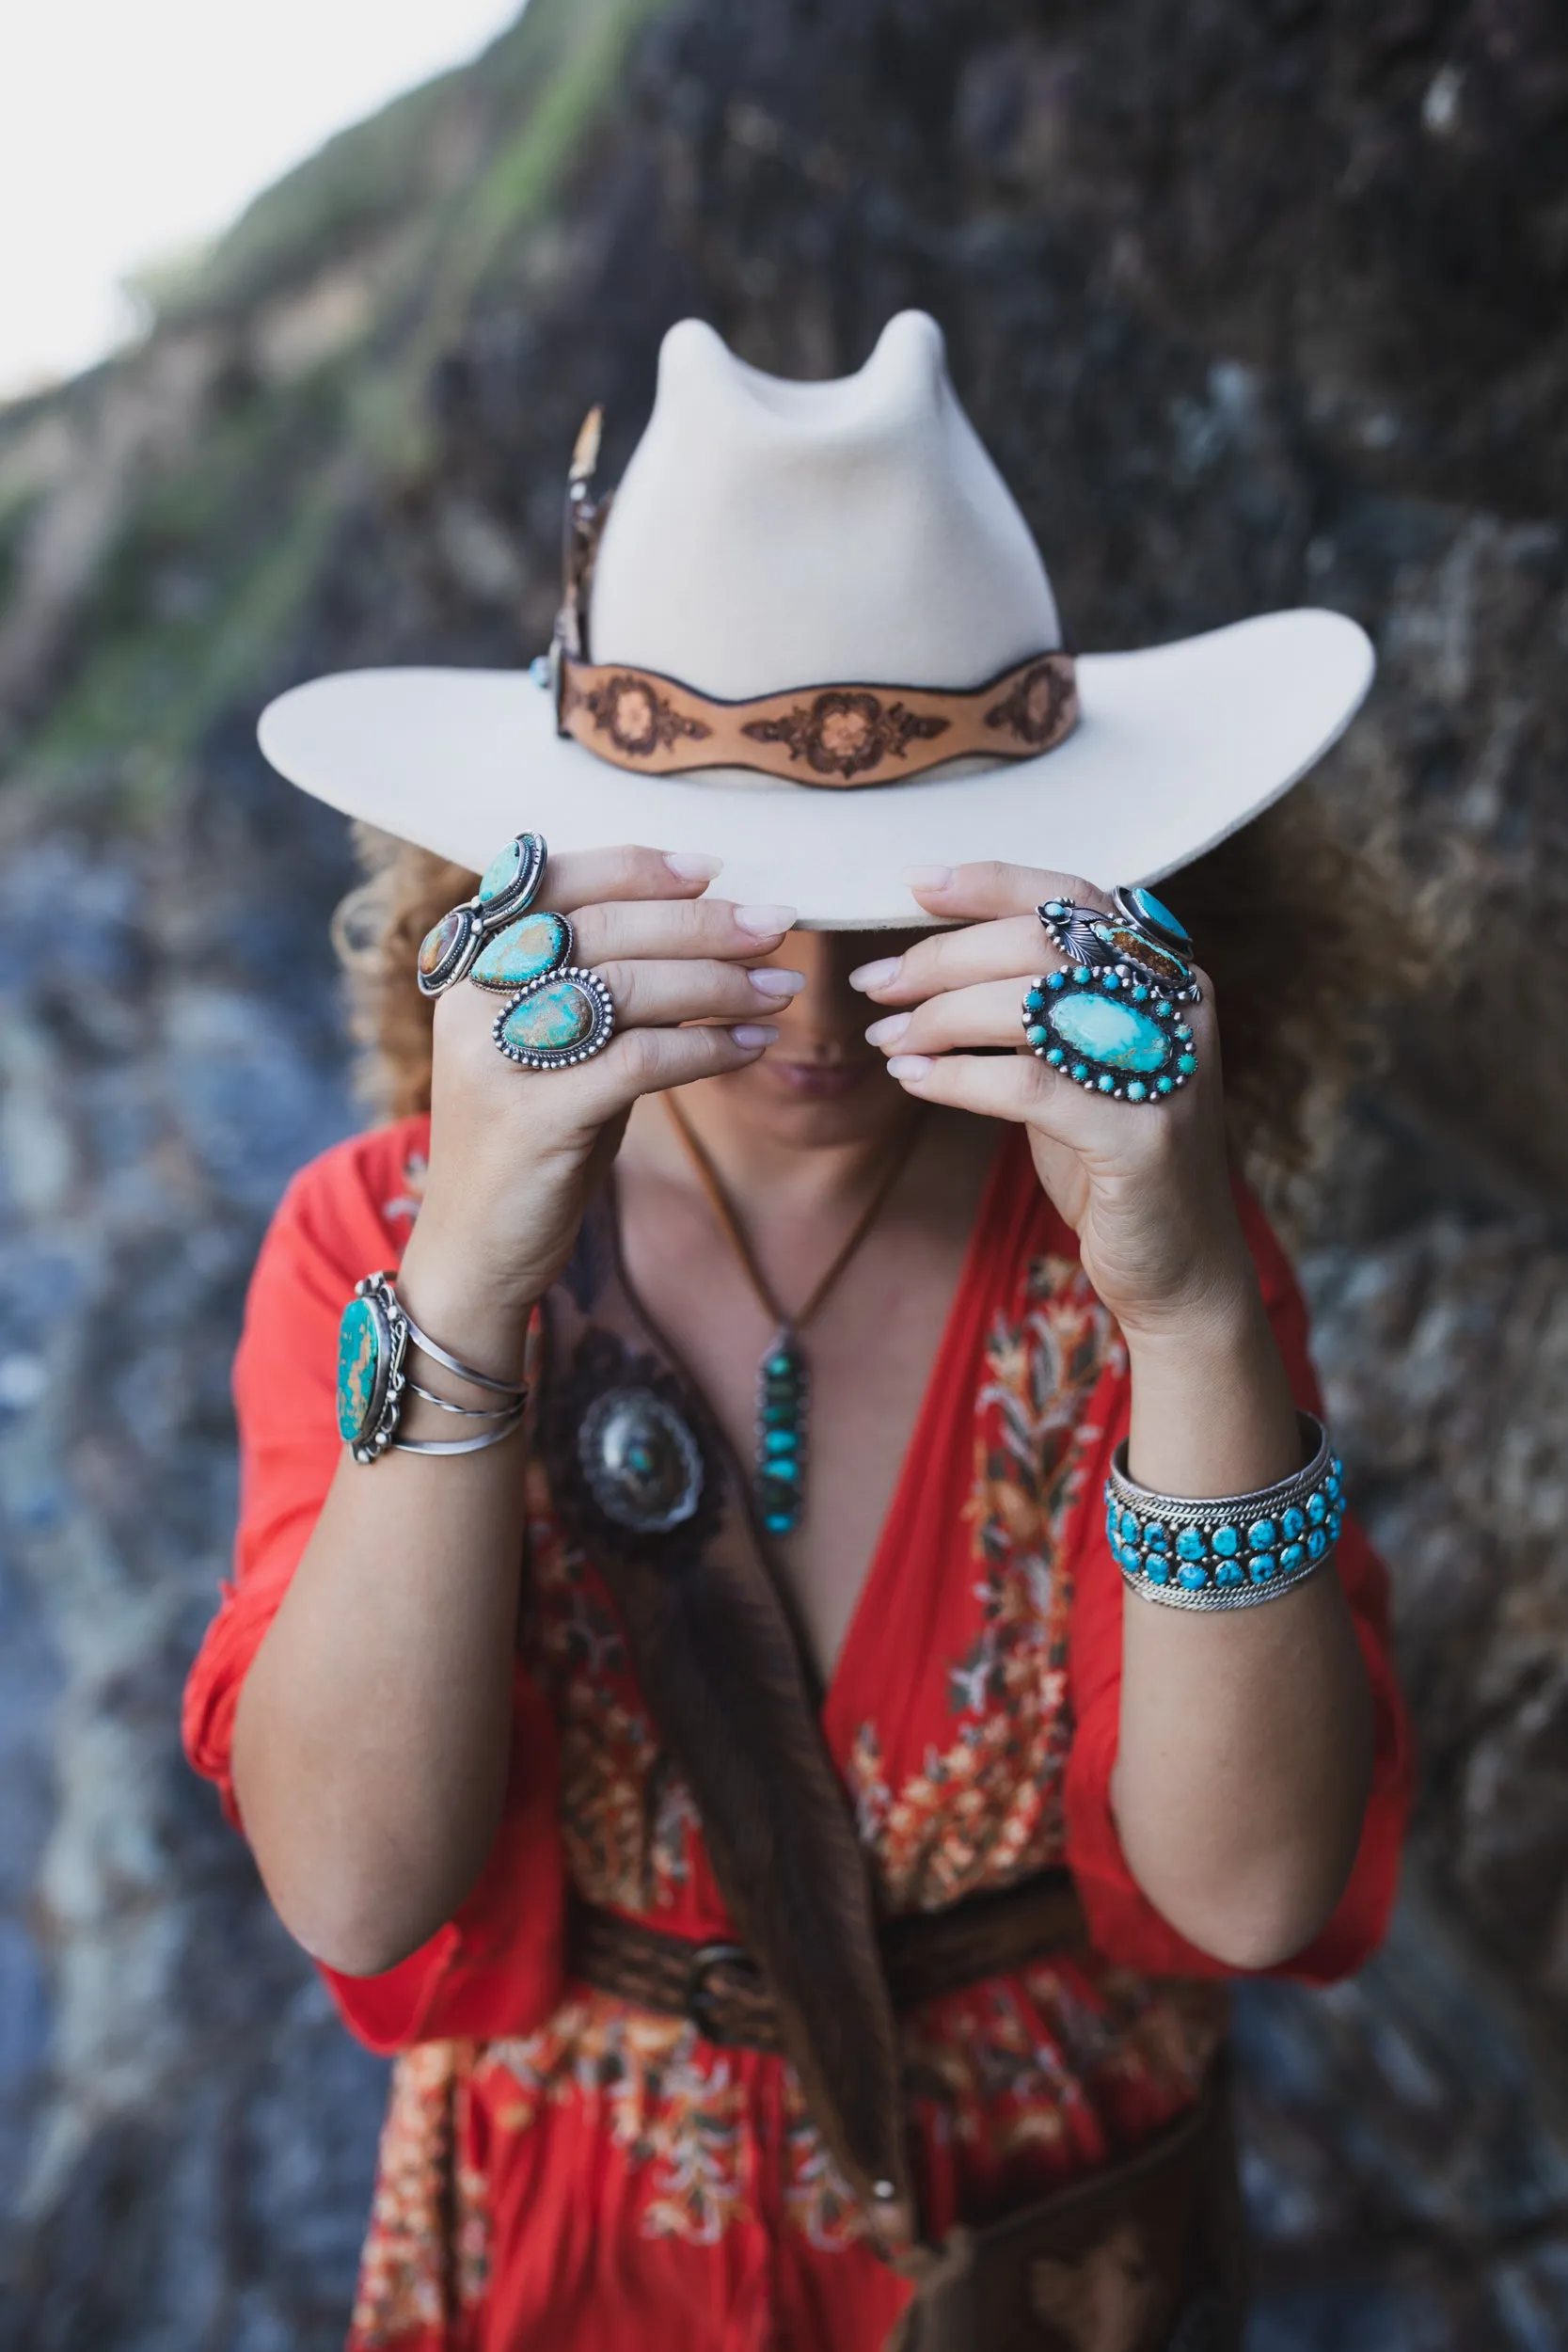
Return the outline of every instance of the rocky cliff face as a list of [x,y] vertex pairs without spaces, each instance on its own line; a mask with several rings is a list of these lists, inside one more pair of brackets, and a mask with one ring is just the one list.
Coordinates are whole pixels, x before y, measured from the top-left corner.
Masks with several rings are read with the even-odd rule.
[[250,2352],[340,2342],[379,2107],[380,2071],[343,2039],[176,1744],[178,1686],[222,1573],[233,1498],[226,1364],[258,1232],[291,1168],[350,1124],[324,922],[348,870],[341,826],[269,777],[250,742],[259,703],[291,679],[361,660],[514,660],[547,635],[562,464],[588,398],[609,401],[612,475],[645,413],[661,329],[696,310],[762,366],[821,374],[859,364],[891,310],[916,302],[944,322],[961,391],[1030,516],[1081,643],[1110,647],[1307,599],[1354,612],[1380,644],[1380,685],[1354,734],[1315,783],[1350,842],[1386,850],[1443,942],[1433,979],[1400,1019],[1388,1072],[1339,1121],[1300,1226],[1323,1362],[1362,1506],[1394,1567],[1401,1642],[1423,1737],[1423,1800],[1409,1898],[1391,1947],[1358,1984],[1321,1997],[1259,1987],[1241,2010],[1261,2272],[1257,2344],[1555,2345],[1568,2327],[1568,2134],[1552,2091],[1568,1997],[1568,1578],[1561,1436],[1568,1358],[1564,728],[1568,36],[1545,0],[541,0],[488,56],[350,134],[261,201],[166,307],[145,348],[0,418],[0,2345]]

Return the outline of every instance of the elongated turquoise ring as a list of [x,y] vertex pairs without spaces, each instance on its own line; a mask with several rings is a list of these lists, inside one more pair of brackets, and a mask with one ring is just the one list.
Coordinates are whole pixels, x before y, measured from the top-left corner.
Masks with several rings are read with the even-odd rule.
[[[450,910],[426,934],[418,952],[415,976],[421,994],[436,997],[471,974],[494,936],[528,911],[540,886],[548,854],[544,835],[527,830],[514,837],[488,864],[473,897]],[[570,928],[565,926],[565,946],[557,961],[564,961],[571,949]],[[493,978],[483,984],[502,988],[517,985],[513,979]],[[564,925],[564,917],[550,917],[553,922]]]

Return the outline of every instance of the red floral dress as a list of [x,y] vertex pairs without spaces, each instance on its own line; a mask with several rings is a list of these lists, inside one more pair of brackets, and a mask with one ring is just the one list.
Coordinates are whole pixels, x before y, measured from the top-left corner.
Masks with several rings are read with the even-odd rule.
[[[689,2023],[653,2015],[564,1978],[561,1937],[566,1887],[689,1937],[730,1935],[691,1804],[641,1701],[604,1582],[557,1519],[543,1462],[529,1479],[529,1588],[517,1659],[511,1794],[493,1854],[463,1910],[419,1952],[382,1978],[328,1979],[349,2026],[375,2050],[399,2053],[350,2342],[355,2352],[624,2352],[631,2344],[673,2352],[876,2352],[910,2291],[872,2252],[783,2058],[709,2044]],[[1105,1548],[1100,1488],[1129,1411],[1126,1355],[1015,1132],[1003,1140],[889,1515],[821,1716],[883,1901],[895,1913],[941,1907],[1065,1860],[1074,1873],[1094,1938],[1088,1956],[1053,1959],[929,2004],[902,2022],[915,2169],[929,2230],[990,2216],[1124,2153],[1189,2104],[1225,2024],[1224,1973],[1170,1930],[1137,1889],[1121,1856],[1107,1793],[1117,1737],[1122,1584]],[[282,1203],[255,1274],[236,1375],[244,1464],[237,1571],[191,1675],[184,1721],[189,1756],[234,1808],[228,1764],[237,1692],[312,1527],[340,1456],[333,1410],[336,1321],[356,1279],[398,1260],[415,1213],[426,1131],[412,1120],[349,1142],[303,1171]],[[1377,1698],[1377,1770],[1358,1861],[1335,1919],[1288,1973],[1320,1982],[1354,1969],[1378,1941],[1392,1898],[1408,1778],[1404,1726],[1389,1667],[1383,1572],[1350,1523],[1338,1554]],[[1254,1204],[1242,1202],[1266,1299],[1301,1402],[1314,1402],[1302,1305],[1285,1262]]]

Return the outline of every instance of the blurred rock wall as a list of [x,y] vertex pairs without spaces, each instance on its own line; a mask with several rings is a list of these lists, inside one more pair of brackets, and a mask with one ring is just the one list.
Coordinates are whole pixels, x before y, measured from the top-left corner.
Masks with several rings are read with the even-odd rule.
[[1435,976],[1393,1025],[1388,1072],[1346,1109],[1299,1225],[1324,1366],[1362,1506],[1389,1558],[1424,1766],[1411,1891],[1388,1950],[1350,1988],[1251,1990],[1240,2012],[1260,2283],[1256,2346],[1555,2346],[1568,2337],[1568,2136],[1558,2093],[1568,1980],[1568,1660],[1561,1431],[1568,1371],[1564,729],[1568,27],[1545,0],[1115,0],[1047,7],[1020,0],[537,0],[487,58],[402,101],[268,194],[164,304],[145,347],[0,420],[0,2346],[269,2352],[341,2342],[378,2117],[381,2072],[342,2036],[176,1744],[178,1687],[222,1574],[233,1501],[227,1371],[248,1261],[286,1174],[352,1122],[324,927],[348,869],[341,825],[268,776],[250,741],[260,702],[292,679],[358,660],[512,661],[547,636],[562,462],[589,398],[609,401],[612,476],[645,415],[662,328],[696,310],[761,366],[816,375],[857,366],[893,310],[919,303],[943,322],[959,388],[1033,523],[1081,644],[1131,644],[1299,600],[1352,611],[1377,639],[1383,667],[1370,709],[1314,784],[1350,842],[1386,854],[1444,942]]

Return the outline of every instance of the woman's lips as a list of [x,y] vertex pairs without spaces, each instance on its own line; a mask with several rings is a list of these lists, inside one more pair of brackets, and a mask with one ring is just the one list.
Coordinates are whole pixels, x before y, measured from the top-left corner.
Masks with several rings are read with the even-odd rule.
[[835,1100],[847,1096],[864,1080],[869,1072],[879,1065],[879,1058],[858,1058],[853,1061],[829,1063],[796,1061],[768,1056],[761,1065],[770,1077],[800,1100]]

